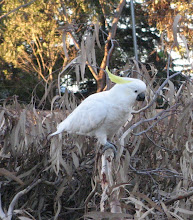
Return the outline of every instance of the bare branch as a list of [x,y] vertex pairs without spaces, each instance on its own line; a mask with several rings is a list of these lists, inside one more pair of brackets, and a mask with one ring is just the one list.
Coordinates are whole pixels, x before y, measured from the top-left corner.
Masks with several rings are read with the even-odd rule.
[[0,15],[0,19],[1,19],[5,17],[6,17],[12,13],[16,12],[17,11],[21,8],[23,8],[27,7],[35,2],[37,0],[33,0],[23,5],[19,6],[16,8],[5,14],[1,16]]
[[193,196],[193,191],[191,191],[183,195],[179,195],[171,199],[166,201],[165,204],[166,205],[170,205],[176,201],[189,198],[189,197]]
[[156,100],[158,95],[159,95],[160,92],[168,82],[169,80],[178,75],[182,73],[180,72],[176,72],[178,73],[175,73],[167,77],[165,80],[155,93],[153,98],[152,100],[148,105],[141,109],[137,111],[132,112],[132,114],[137,114],[149,108],[153,105]]
[[161,176],[165,178],[171,178],[175,177],[182,178],[182,174],[171,170],[162,168],[152,169],[142,169],[144,170],[137,169],[130,164],[129,166],[131,170],[132,171],[136,173],[137,174],[142,175],[140,174],[147,175],[152,175]]
[[175,150],[171,150],[162,146],[159,145],[155,143],[156,142],[152,140],[147,134],[146,132],[145,135],[156,147],[157,147],[166,151],[173,152],[175,152]]
[[8,220],[11,220],[12,217],[15,204],[16,204],[20,197],[27,193],[33,188],[37,185],[43,181],[40,179],[38,179],[38,180],[29,186],[25,189],[17,193],[14,197],[12,201],[9,206],[7,216],[8,216]]

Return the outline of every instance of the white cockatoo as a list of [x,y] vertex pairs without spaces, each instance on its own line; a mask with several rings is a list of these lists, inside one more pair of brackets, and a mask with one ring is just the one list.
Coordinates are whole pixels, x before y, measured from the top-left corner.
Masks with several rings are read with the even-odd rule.
[[106,70],[111,80],[117,84],[110,89],[110,90],[90,95],[63,121],[57,126],[57,131],[49,135],[50,137],[65,131],[69,133],[74,134],[89,136],[93,136],[97,138],[100,144],[104,145],[104,149],[112,148],[115,152],[116,149],[113,144],[109,142],[115,134],[126,122],[130,118],[132,111],[133,106],[136,100],[141,101],[145,99],[145,94],[146,86],[144,82],[138,79],[132,78],[115,76],[108,71],[108,67]]

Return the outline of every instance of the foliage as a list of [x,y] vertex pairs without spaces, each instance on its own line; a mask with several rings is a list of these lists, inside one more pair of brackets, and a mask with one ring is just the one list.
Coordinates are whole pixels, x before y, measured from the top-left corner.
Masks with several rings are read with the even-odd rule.
[[179,1],[174,0],[164,1],[152,0],[154,1],[147,1],[148,8],[149,10],[147,11],[149,15],[149,22],[152,24],[156,24],[157,29],[162,33],[167,34],[168,39],[170,43],[174,40],[173,37],[172,31],[173,19],[178,13],[183,17],[181,18],[182,22],[179,27],[181,33],[185,35],[192,48],[192,42],[191,34],[192,32],[191,28],[192,20],[192,13],[193,9],[192,2],[190,1],[183,0],[179,2]]

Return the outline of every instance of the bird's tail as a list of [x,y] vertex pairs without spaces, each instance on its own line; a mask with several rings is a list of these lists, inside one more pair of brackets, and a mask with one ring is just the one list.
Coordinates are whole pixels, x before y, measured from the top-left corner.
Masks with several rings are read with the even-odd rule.
[[57,128],[57,131],[48,135],[48,139],[55,135],[59,134],[65,130],[64,121],[62,122],[64,123],[60,123]]
[[62,133],[57,131],[48,135],[48,138],[50,138],[55,135],[60,133]]

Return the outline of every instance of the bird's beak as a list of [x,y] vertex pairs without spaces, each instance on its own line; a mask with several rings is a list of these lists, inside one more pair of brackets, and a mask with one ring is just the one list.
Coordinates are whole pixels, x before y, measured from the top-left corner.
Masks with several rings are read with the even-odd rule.
[[144,101],[145,99],[145,93],[141,92],[143,93],[138,94],[137,98],[135,99],[138,101]]

